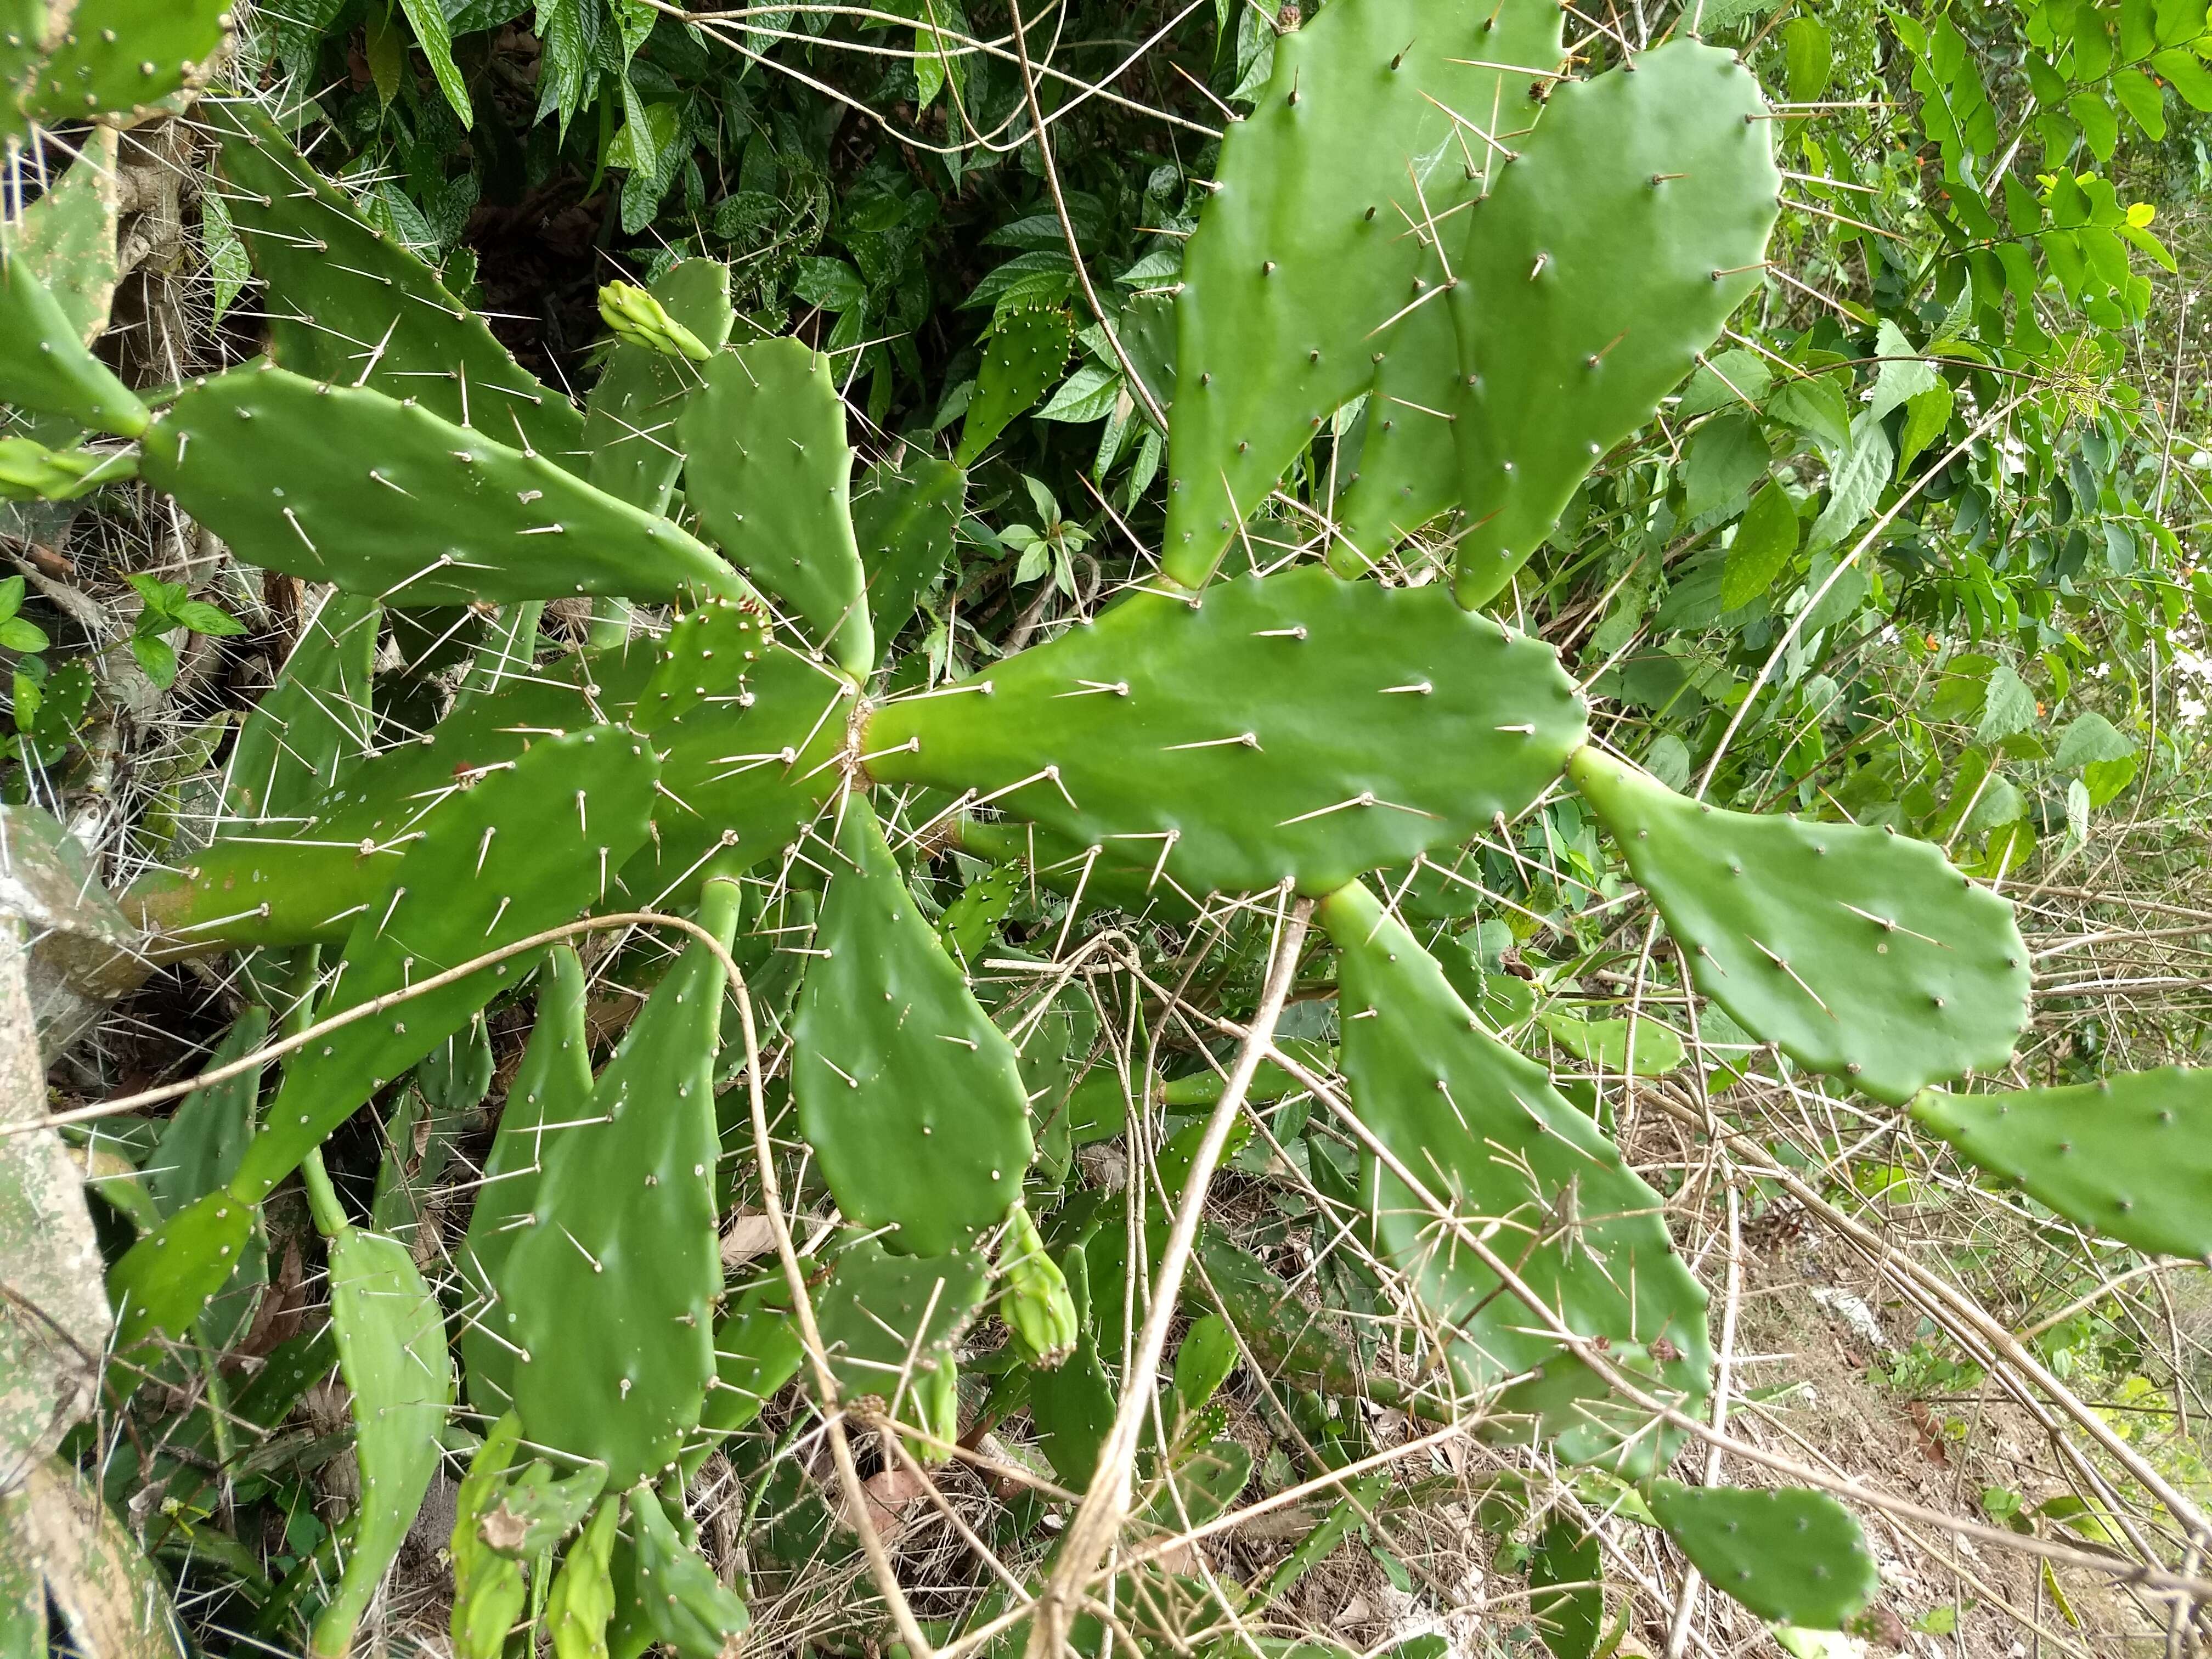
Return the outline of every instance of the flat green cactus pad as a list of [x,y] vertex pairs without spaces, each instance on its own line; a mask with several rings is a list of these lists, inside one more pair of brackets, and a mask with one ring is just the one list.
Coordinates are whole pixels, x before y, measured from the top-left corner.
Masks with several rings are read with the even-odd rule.
[[1561,84],[1487,197],[1474,204],[1454,258],[1459,282],[1448,299],[1458,338],[1462,382],[1454,423],[1462,503],[1471,524],[1456,545],[1459,598],[1472,607],[1495,595],[1545,538],[1599,455],[1649,421],[1660,398],[1686,376],[1736,306],[1759,285],[1781,188],[1758,82],[1727,51],[1678,40],[1589,81]]
[[[338,976],[318,1012],[321,1018],[370,1001],[487,951],[569,920],[604,894],[608,878],[646,836],[656,769],[648,745],[624,728],[606,726],[538,739],[521,758],[462,787],[400,861],[386,891],[355,920]],[[529,963],[516,958],[342,1028],[289,1059],[282,1088],[231,1189],[257,1202],[325,1136],[386,1081],[402,1074],[464,1025],[499,991],[521,979]]]
[[1869,1603],[1880,1588],[1875,1564],[1856,1518],[1826,1493],[1802,1489],[1755,1491],[1727,1487],[1691,1487],[1661,1479],[1647,1487],[1647,1502],[1662,1527],[1710,1583],[1761,1617],[1808,1628],[1841,1629]]
[[1036,404],[1056,380],[1067,358],[1075,330],[1073,320],[1062,307],[1045,306],[1014,309],[998,319],[982,345],[983,356],[973,398],[967,410],[955,461],[963,468],[972,465],[1012,419]]
[[687,499],[708,535],[764,589],[787,604],[805,631],[848,671],[860,675],[873,669],[875,654],[863,572],[848,506],[853,453],[846,440],[844,404],[830,374],[829,358],[794,338],[779,337],[719,354],[703,368],[705,386],[687,404],[676,427],[684,455]]
[[739,1595],[720,1582],[713,1568],[684,1542],[649,1485],[633,1487],[629,1498],[635,1541],[638,1599],[653,1638],[674,1650],[681,1659],[719,1659],[739,1652],[740,1639],[750,1625],[749,1607]]
[[[722,1279],[715,1224],[714,1170],[719,1157],[713,1085],[726,979],[720,960],[696,939],[654,989],[590,1094],[586,1121],[544,1133],[544,1170],[529,1227],[522,1229],[500,1279],[510,1320],[503,1334],[521,1350],[512,1369],[514,1402],[532,1440],[606,1466],[608,1486],[621,1490],[674,1462],[684,1434],[696,1425],[715,1366],[712,1329]],[[739,896],[734,881],[708,881],[699,920],[726,947],[736,929]]]
[[2212,1069],[2166,1067],[2079,1085],[1982,1094],[1923,1091],[1911,1103],[1913,1120],[1949,1142],[1978,1167],[2017,1183],[2039,1201],[2085,1228],[2142,1249],[2204,1260],[2212,1255]]
[[89,347],[106,329],[119,271],[116,238],[119,208],[118,138],[113,128],[99,127],[83,136],[80,154],[60,179],[24,212],[14,232],[14,252],[43,281],[83,343]]
[[[1540,1067],[1486,1034],[1435,963],[1363,885],[1350,884],[1324,902],[1320,915],[1339,951],[1343,1066],[1358,1116],[1372,1133],[1477,1232],[1495,1224],[1498,1252],[1577,1335],[1674,1355],[1662,1365],[1660,1390],[1693,1413],[1708,1391],[1706,1294],[1671,1246],[1661,1197],[1630,1170],[1593,1121],[1559,1095]],[[1427,1310],[1451,1335],[1451,1354],[1467,1387],[1483,1390],[1558,1358],[1565,1352],[1519,1300],[1446,1231],[1407,1187],[1370,1157],[1364,1160],[1360,1191],[1375,1195],[1371,1221],[1379,1252],[1411,1277]],[[1562,1433],[1557,1449],[1569,1462],[1605,1461],[1636,1474],[1662,1467],[1676,1435],[1645,1425],[1625,1438],[1595,1417]]]
[[[699,369],[689,361],[638,343],[617,340],[586,403],[582,443],[590,454],[585,477],[595,488],[651,514],[665,514],[684,459],[676,434],[677,422],[690,398],[702,385]],[[684,326],[708,350],[720,350],[735,326],[727,265],[711,259],[685,259],[675,264],[652,285],[649,293],[675,322]]]
[[329,1241],[329,1287],[340,1368],[350,1395],[362,1482],[361,1504],[341,1579],[314,1626],[310,1659],[346,1659],[356,1626],[399,1551],[441,1461],[440,1438],[453,1396],[453,1373],[440,1304],[424,1282],[404,1245],[388,1237],[347,1227]]
[[255,1207],[219,1189],[182,1208],[154,1233],[140,1238],[110,1270],[107,1280],[109,1301],[118,1312],[118,1351],[126,1351],[155,1332],[181,1338],[231,1277],[254,1231]]
[[316,799],[334,787],[341,773],[368,750],[374,720],[370,690],[382,608],[372,597],[332,592],[308,621],[276,684],[263,695],[246,718],[227,765],[224,816],[262,833],[298,829]]
[[[1439,334],[1432,325],[1417,336],[1395,332],[1408,307],[1433,292],[1429,245],[1441,228],[1456,264],[1460,221],[1493,144],[1524,130],[1535,110],[1533,92],[1559,67],[1560,11],[1540,0],[1425,3],[1423,0],[1364,0],[1331,7],[1276,42],[1273,73],[1250,117],[1229,127],[1217,171],[1219,181],[1187,247],[1177,313],[1178,338],[1164,569],[1193,588],[1206,580],[1243,520],[1262,505],[1284,469],[1344,402],[1369,387],[1378,360],[1401,349],[1433,353]],[[1429,374],[1449,374],[1448,354]]]
[[564,395],[532,377],[419,258],[365,222],[345,194],[306,160],[253,101],[206,100],[195,112],[217,138],[231,220],[270,295],[271,356],[281,366],[313,380],[379,390],[518,448],[535,450],[575,473],[584,470],[583,417]]
[[862,1227],[890,1229],[886,1242],[906,1255],[933,1255],[969,1246],[1019,1198],[1023,1174],[1033,1157],[1026,1098],[1013,1048],[970,993],[965,977],[915,905],[866,799],[848,798],[836,842],[840,860],[823,900],[797,1010],[792,1091],[800,1126],[847,1219]]
[[958,686],[882,706],[866,720],[862,757],[875,778],[968,792],[1083,848],[1109,847],[1129,864],[1147,857],[1191,895],[1268,889],[1289,879],[1307,893],[1329,892],[1364,869],[1407,861],[1429,846],[1463,843],[1501,812],[1515,817],[1549,784],[1584,732],[1584,707],[1548,647],[1461,611],[1438,586],[1389,590],[1372,582],[1343,582],[1312,566],[1221,584],[1194,604],[1148,591],[1130,594],[1089,624],[1005,660]]
[[20,252],[0,246],[0,399],[45,413],[64,416],[87,428],[126,437],[136,437],[146,429],[149,413],[137,398],[88,349],[68,311]]
[[105,115],[138,114],[189,84],[203,83],[233,29],[229,0],[82,0],[65,12],[69,28],[21,94],[21,110],[34,123],[51,127]]
[[838,1255],[830,1278],[814,1294],[815,1315],[840,1392],[850,1399],[877,1397],[905,1422],[925,1420],[913,1402],[939,1375],[950,1378],[959,1337],[971,1323],[988,1290],[987,1267],[980,1253],[969,1249],[919,1256],[893,1255],[871,1239],[848,1244]]
[[[716,669],[717,678],[695,678],[690,686],[713,685],[679,718],[654,732],[663,747],[660,794],[654,808],[657,834],[623,869],[619,885],[637,903],[654,908],[687,902],[710,857],[720,868],[750,867],[774,857],[842,787],[844,774],[836,763],[856,693],[850,681],[814,659],[754,635],[750,643],[734,645],[699,666]],[[738,622],[732,617],[721,634],[735,634]]]
[[702,1413],[701,1428],[715,1434],[734,1431],[754,1420],[773,1395],[797,1373],[804,1359],[804,1350],[787,1291],[779,1277],[745,1292],[714,1332],[716,1372]]
[[2027,1018],[2028,965],[2009,902],[1959,873],[1935,846],[1869,828],[1724,811],[1690,799],[1588,746],[1569,761],[1569,775],[1609,831],[1691,960],[1696,986],[1751,1033],[1813,1071],[1844,1078],[1878,1100],[1901,1104],[1927,1084],[2004,1065]]
[[[1338,495],[1332,510],[1337,533],[1328,555],[1332,568],[1349,576],[1377,566],[1389,552],[1419,526],[1458,503],[1459,481],[1452,411],[1457,398],[1457,347],[1449,313],[1443,305],[1431,304],[1407,315],[1392,330],[1391,348],[1375,368],[1355,442],[1349,434],[1337,465]],[[1443,283],[1441,263],[1431,259],[1425,281]]]
[[715,593],[746,599],[751,591],[722,560],[671,522],[594,489],[542,456],[524,453],[375,390],[322,385],[284,370],[263,367],[198,381],[162,411],[145,434],[142,473],[253,563],[380,597],[389,605],[433,605],[606,593],[654,601]]
[[962,510],[967,482],[967,472],[952,464],[925,455],[910,455],[896,466],[883,462],[870,469],[853,494],[852,510],[855,537],[864,567],[873,632],[879,651],[888,648],[915,613],[922,595],[942,572],[952,550],[954,531]]
[[544,1124],[575,1122],[591,1115],[588,1106],[592,1084],[586,1020],[587,984],[580,959],[572,945],[550,946],[539,975],[532,1035],[507,1091],[471,1214],[460,1264],[467,1289],[480,1304],[467,1316],[460,1336],[470,1400],[479,1410],[495,1415],[510,1408],[516,1339],[514,1309],[498,1294],[506,1263],[526,1216],[535,1208],[544,1166]]

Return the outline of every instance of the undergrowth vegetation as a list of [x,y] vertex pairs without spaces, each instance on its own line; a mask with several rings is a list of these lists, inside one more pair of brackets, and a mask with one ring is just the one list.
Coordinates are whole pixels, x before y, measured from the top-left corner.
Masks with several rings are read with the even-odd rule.
[[1728,0],[1629,15],[1526,0],[967,8],[954,0],[688,11],[637,0],[316,0],[248,11],[192,0],[0,3],[0,645],[12,672],[0,929],[0,1653],[635,1654],[1464,1655],[2194,1652],[2212,1589],[2203,1389],[2212,1324],[2212,1087],[2205,1079],[2208,422],[2202,296],[2212,29],[2196,0],[1971,8]]

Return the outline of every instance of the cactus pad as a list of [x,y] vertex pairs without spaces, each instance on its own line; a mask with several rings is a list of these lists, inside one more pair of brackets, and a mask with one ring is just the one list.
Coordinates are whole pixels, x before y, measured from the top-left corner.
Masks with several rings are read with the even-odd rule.
[[1646,1488],[1648,1504],[1657,1522],[1709,1582],[1759,1616],[1807,1628],[1841,1629],[1869,1603],[1880,1587],[1875,1564],[1856,1520],[1833,1497],[1804,1488],[1756,1491],[1727,1487],[1692,1487],[1660,1479]]
[[879,651],[887,649],[913,616],[922,596],[943,570],[952,550],[954,532],[963,503],[968,474],[949,462],[916,454],[896,467],[886,462],[872,466],[852,495],[852,513],[855,536],[866,574],[872,631]]
[[797,1010],[792,1090],[800,1126],[846,1218],[859,1226],[890,1229],[888,1243],[902,1253],[929,1256],[969,1245],[1020,1197],[1022,1176],[1032,1157],[1026,1097],[1013,1048],[985,1012],[908,893],[871,807],[858,795],[847,799],[836,843],[842,858],[823,900]]
[[869,1238],[850,1243],[839,1255],[829,1279],[815,1295],[815,1315],[839,1389],[848,1401],[871,1397],[883,1401],[888,1412],[903,1423],[920,1425],[942,1440],[957,1437],[957,1424],[945,1420],[957,1399],[953,1390],[957,1340],[971,1322],[988,1290],[987,1267],[980,1254],[969,1249],[921,1256],[894,1255]]
[[1459,597],[1472,608],[1495,595],[1551,531],[1575,489],[1605,451],[1649,421],[1660,398],[1687,375],[1737,305],[1759,285],[1781,186],[1758,82],[1729,52],[1679,40],[1589,81],[1560,85],[1488,195],[1474,204],[1455,260],[1458,283],[1447,300],[1459,340],[1462,386],[1454,422],[1462,506],[1471,523],[1457,544]]
[[145,434],[142,473],[252,562],[408,605],[457,605],[592,593],[668,601],[689,593],[750,594],[729,566],[671,522],[594,489],[543,457],[508,447],[375,390],[324,385],[266,367],[199,380],[167,408]]
[[100,127],[84,135],[81,153],[60,179],[24,212],[14,231],[14,254],[41,278],[82,343],[89,347],[107,327],[112,300],[119,277],[117,238],[120,190],[117,163],[118,140],[113,128]]
[[[1531,94],[1559,66],[1561,14],[1539,0],[1437,5],[1412,0],[1364,0],[1328,9],[1276,42],[1272,76],[1250,118],[1231,125],[1223,141],[1217,188],[1185,250],[1183,289],[1176,302],[1178,342],[1164,568],[1173,580],[1194,588],[1208,578],[1242,521],[1261,506],[1285,468],[1345,401],[1369,387],[1379,356],[1401,349],[1429,354],[1442,337],[1432,323],[1417,336],[1395,332],[1408,307],[1427,294],[1431,233],[1445,236],[1455,263],[1462,210],[1495,142],[1525,128],[1536,106]],[[1449,356],[1428,373],[1449,376]]]
[[1724,811],[1690,799],[1587,746],[1569,761],[1569,775],[1621,848],[1631,872],[1652,897],[1692,963],[1696,985],[1747,1030],[1812,1071],[1844,1078],[1876,1099],[1900,1104],[1927,1084],[2005,1064],[2027,1017],[2028,968],[2010,903],[1958,872],[1935,846],[1874,829]]
[[523,1218],[535,1208],[544,1170],[543,1125],[586,1119],[592,1085],[586,1017],[587,984],[580,959],[572,945],[550,946],[539,974],[532,1030],[520,1066],[508,1088],[468,1224],[462,1262],[466,1284],[484,1303],[465,1324],[460,1339],[471,1401],[482,1412],[501,1413],[511,1405],[515,1337],[509,1328],[511,1310],[497,1292]]
[[862,757],[877,779],[968,791],[1082,847],[1113,847],[1126,861],[1146,855],[1190,894],[1269,889],[1287,879],[1306,893],[1328,892],[1364,869],[1405,861],[1430,846],[1462,843],[1500,812],[1516,816],[1549,784],[1583,732],[1584,708],[1548,647],[1461,611],[1437,586],[1393,590],[1305,568],[1222,584],[1194,604],[1146,591],[1129,595],[1089,625],[1000,662],[960,686],[879,707],[866,722]]
[[86,346],[66,309],[21,253],[0,246],[0,399],[45,413],[63,416],[93,429],[134,438],[146,429],[149,416],[145,407]]
[[[1343,1065],[1357,1112],[1370,1131],[1474,1231],[1497,1224],[1497,1250],[1570,1329],[1585,1338],[1654,1350],[1668,1344],[1662,1390],[1693,1412],[1707,1393],[1710,1361],[1705,1291],[1672,1248],[1660,1196],[1630,1170],[1595,1124],[1553,1089],[1544,1070],[1487,1035],[1434,962],[1363,886],[1352,884],[1327,899],[1320,914],[1339,951]],[[1409,1274],[1426,1310],[1450,1334],[1450,1354],[1467,1387],[1483,1390],[1562,1356],[1561,1346],[1482,1264],[1461,1246],[1401,1182],[1369,1155],[1361,1180],[1380,1254]],[[1674,1434],[1647,1425],[1624,1437],[1595,1415],[1559,1436],[1559,1455],[1575,1462],[1606,1461],[1638,1474],[1663,1465]]]
[[183,88],[203,82],[234,29],[228,0],[82,0],[72,8],[55,7],[67,20],[68,29],[35,75],[26,82],[20,100],[22,112],[35,123],[50,128],[102,115],[138,115]]
[[346,1659],[356,1623],[375,1595],[420,1508],[440,1460],[440,1436],[453,1395],[453,1376],[440,1305],[416,1269],[406,1247],[392,1238],[346,1226],[329,1241],[329,1287],[341,1371],[350,1393],[361,1476],[360,1509],[341,1580],[314,1626],[310,1659]]
[[763,588],[788,605],[807,633],[848,672],[864,675],[874,667],[874,648],[862,568],[848,507],[853,453],[846,441],[844,405],[830,375],[829,359],[795,338],[780,337],[717,355],[704,368],[705,386],[689,401],[676,427],[684,454],[687,499],[707,534]]
[[474,428],[494,440],[545,455],[573,472],[583,471],[582,417],[565,396],[534,379],[419,258],[364,222],[343,191],[323,178],[258,106],[251,101],[207,100],[196,112],[221,143],[220,167],[230,187],[224,198],[234,228],[270,293],[271,356],[279,365],[309,379],[382,391],[395,398],[410,398],[448,422]]
[[[713,1085],[726,976],[720,958],[695,939],[653,992],[589,1097],[590,1121],[549,1132],[532,1225],[522,1231],[500,1279],[507,1338],[516,1345],[513,1388],[517,1408],[532,1440],[605,1465],[608,1486],[619,1490],[673,1463],[683,1436],[697,1424],[714,1369],[713,1304],[723,1283],[716,1237],[714,1172],[719,1156]],[[709,880],[702,903],[701,923],[726,946],[735,932],[739,897],[734,881]]]
[[334,787],[342,770],[368,750],[372,724],[371,684],[382,610],[371,597],[332,592],[308,621],[276,684],[263,695],[246,718],[228,763],[224,804],[226,818],[266,825],[274,823],[297,824],[316,799]]
[[743,1598],[720,1583],[712,1568],[682,1540],[650,1486],[640,1484],[629,1493],[636,1553],[636,1593],[653,1637],[685,1659],[719,1659],[737,1654],[751,1618]]
[[184,1207],[152,1234],[141,1237],[111,1269],[106,1281],[110,1303],[118,1310],[118,1349],[126,1351],[155,1332],[181,1338],[230,1278],[254,1233],[255,1207],[219,1189]]
[[[645,837],[655,769],[647,744],[621,727],[603,727],[539,740],[507,769],[492,771],[464,788],[399,861],[390,886],[355,921],[337,981],[317,1013],[322,1018],[385,995],[484,952],[568,920],[604,893],[607,878]],[[283,1086],[231,1188],[257,1203],[315,1146],[385,1082],[403,1073],[466,1024],[493,995],[521,978],[527,962],[512,959],[338,1030],[289,1058]]]
[[2085,1228],[2147,1251],[2212,1260],[2212,1070],[2167,1067],[2077,1085],[1984,1094],[1954,1094],[1929,1089],[1914,1097],[1910,1109],[1916,1122],[1949,1141],[1976,1167],[2017,1183],[2039,1201]]
[[1013,418],[1036,404],[1058,378],[1073,343],[1074,325],[1066,309],[1054,306],[1015,308],[997,319],[982,344],[983,356],[974,393],[967,410],[955,461],[961,467],[971,466]]
[[[581,442],[590,455],[585,477],[597,489],[651,514],[665,514],[684,459],[674,429],[685,404],[701,384],[699,372],[690,362],[626,340],[616,344],[587,401]],[[687,258],[673,264],[649,290],[672,319],[710,350],[720,350],[734,326],[727,266],[718,261]]]

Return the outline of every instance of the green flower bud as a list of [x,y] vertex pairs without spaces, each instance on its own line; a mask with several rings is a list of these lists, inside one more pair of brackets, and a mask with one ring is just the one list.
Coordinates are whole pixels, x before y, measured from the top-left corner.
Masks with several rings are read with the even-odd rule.
[[1073,1351],[1080,1334],[1076,1310],[1060,1269],[1051,1259],[1024,1206],[1018,1200],[1008,1211],[999,1265],[1006,1284],[1001,1312],[1014,1339],[1018,1351],[1029,1364],[1048,1369],[1055,1368]]
[[670,316],[654,296],[644,289],[617,280],[599,289],[598,305],[602,319],[619,339],[671,356],[682,356],[696,362],[708,362],[713,354],[696,335]]

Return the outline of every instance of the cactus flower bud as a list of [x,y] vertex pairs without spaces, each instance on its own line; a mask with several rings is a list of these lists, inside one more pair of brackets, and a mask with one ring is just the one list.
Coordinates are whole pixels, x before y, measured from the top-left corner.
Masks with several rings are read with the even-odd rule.
[[1001,1312],[1026,1362],[1047,1369],[1056,1368],[1073,1350],[1080,1335],[1077,1314],[1062,1273],[1051,1259],[1024,1206],[1018,1200],[1008,1211],[1000,1264],[1006,1288]]
[[598,305],[602,319],[619,339],[671,356],[680,356],[696,362],[707,362],[713,354],[695,334],[671,317],[650,291],[618,280],[599,289]]

